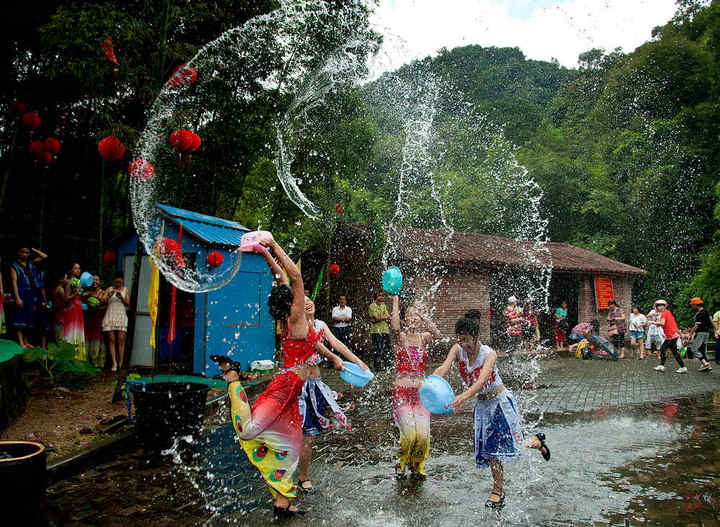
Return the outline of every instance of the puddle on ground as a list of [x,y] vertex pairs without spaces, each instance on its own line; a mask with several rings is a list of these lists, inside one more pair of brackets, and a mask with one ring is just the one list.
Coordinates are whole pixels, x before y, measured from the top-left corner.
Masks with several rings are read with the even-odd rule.
[[[318,443],[311,474],[317,492],[303,496],[299,505],[309,511],[307,517],[284,523],[288,525],[403,526],[438,526],[466,524],[469,518],[493,525],[594,526],[599,525],[718,526],[720,511],[720,391],[698,397],[623,408],[604,408],[588,413],[545,415],[543,427],[552,450],[552,461],[547,463],[534,451],[528,451],[520,460],[506,465],[506,508],[498,513],[483,507],[492,483],[489,471],[474,468],[470,405],[461,415],[432,418],[432,451],[426,467],[429,477],[425,482],[394,481],[392,471],[396,437],[388,409],[382,410],[382,394],[360,394],[375,401],[352,412],[353,430],[348,433],[329,433]],[[222,424],[208,433],[200,450],[181,464],[148,465],[138,454],[130,454],[50,487],[50,500],[57,525],[121,525],[131,521],[135,525],[266,525],[272,523],[270,499],[261,479],[233,438],[231,426]]]

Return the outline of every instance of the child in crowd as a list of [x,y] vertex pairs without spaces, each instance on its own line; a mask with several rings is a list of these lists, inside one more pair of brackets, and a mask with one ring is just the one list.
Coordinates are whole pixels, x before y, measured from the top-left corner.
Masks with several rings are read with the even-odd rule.
[[647,323],[647,318],[641,312],[639,306],[633,306],[630,318],[629,330],[631,339],[631,346],[637,358],[644,359],[645,357],[644,339],[645,335],[645,327]]

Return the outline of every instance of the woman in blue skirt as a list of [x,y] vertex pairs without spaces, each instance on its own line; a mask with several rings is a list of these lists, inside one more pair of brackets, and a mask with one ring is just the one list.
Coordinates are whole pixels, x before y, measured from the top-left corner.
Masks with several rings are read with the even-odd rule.
[[[456,397],[453,403],[453,411],[457,412],[466,400],[476,398],[474,414],[475,456],[478,469],[489,465],[493,478],[493,488],[485,507],[500,508],[504,506],[505,496],[503,489],[504,471],[502,462],[520,456],[520,446],[524,441],[520,426],[521,420],[519,415],[515,398],[511,391],[505,388],[496,365],[497,355],[493,349],[481,343],[479,336],[479,312],[473,309],[455,323],[458,342],[452,346],[444,362],[433,374],[444,376],[456,360],[458,363],[460,374],[467,388],[464,392]],[[526,442],[525,447],[539,449],[545,460],[550,460],[550,452],[545,442],[545,435],[539,432]]]

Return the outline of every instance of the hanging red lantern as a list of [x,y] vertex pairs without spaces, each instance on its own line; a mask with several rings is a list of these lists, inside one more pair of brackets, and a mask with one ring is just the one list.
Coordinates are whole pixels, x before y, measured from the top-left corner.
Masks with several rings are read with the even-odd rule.
[[192,131],[184,129],[177,129],[170,134],[169,139],[171,145],[180,152],[184,152],[189,151],[192,147],[194,143],[193,135],[195,135]]
[[107,36],[105,40],[101,44],[101,48],[103,51],[107,60],[117,66],[120,64],[116,57],[114,52],[114,48],[111,36]]
[[191,145],[189,151],[192,152],[196,151],[201,145],[202,141],[199,135],[193,132],[189,132],[191,133]]
[[338,215],[342,215],[343,213],[341,206],[341,202],[339,200],[336,205],[336,212]]
[[207,255],[206,260],[208,266],[216,268],[223,264],[224,258],[220,252],[216,251],[213,251]]
[[104,264],[108,265],[112,265],[114,266],[117,262],[117,253],[113,251],[109,251],[105,252],[102,258]]
[[168,82],[168,84],[175,87],[192,85],[197,79],[198,74],[196,69],[194,67],[184,64],[174,67],[173,74]]
[[329,272],[331,276],[338,276],[340,273],[340,266],[334,263],[329,266]]
[[169,262],[170,264],[180,268],[185,267],[185,263],[183,258],[181,244],[177,241],[170,238],[163,238],[160,243],[158,248],[161,257]]
[[38,114],[34,112],[29,112],[24,114],[22,118],[23,121],[23,125],[27,128],[31,130],[35,130],[41,126],[42,121]]
[[45,152],[45,146],[44,141],[36,140],[31,142],[28,149],[30,154],[38,160],[42,160],[44,156],[43,155]]
[[129,166],[128,171],[131,177],[136,180],[141,180],[146,181],[150,180],[154,176],[155,168],[152,164],[148,162],[141,158],[139,158],[132,162]]
[[51,164],[52,160],[53,162],[53,157],[52,153],[45,151],[42,154],[42,160],[44,164],[45,168],[46,167]]
[[61,144],[59,140],[53,137],[50,137],[45,140],[44,145],[45,150],[53,155],[58,154],[61,148]]
[[111,163],[121,159],[125,153],[125,146],[119,139],[112,135],[102,139],[98,144],[98,152],[105,160]]
[[26,113],[25,112],[25,108],[26,109],[24,104],[18,101],[14,101],[11,105],[11,109],[19,116],[21,116]]

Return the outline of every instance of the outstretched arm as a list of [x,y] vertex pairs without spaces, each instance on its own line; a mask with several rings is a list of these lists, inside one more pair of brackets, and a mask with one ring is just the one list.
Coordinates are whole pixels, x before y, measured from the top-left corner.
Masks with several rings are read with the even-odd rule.
[[255,252],[261,254],[265,260],[278,284],[283,285],[289,285],[288,279],[286,275],[282,269],[269,252],[264,246],[260,245],[255,245]]
[[444,361],[432,374],[437,375],[444,377],[447,373],[457,357],[458,344],[454,344],[450,349]]
[[396,295],[392,295],[392,311],[391,315],[390,324],[391,328],[394,333],[399,333],[401,330],[400,318],[399,301],[399,297]]
[[478,393],[487,382],[493,370],[497,357],[496,351],[492,351],[486,355],[480,375],[473,385],[464,392],[455,398],[453,405],[453,411],[457,411],[464,402]]
[[315,347],[315,350],[333,362],[335,369],[340,370],[344,370],[344,365],[342,360],[335,354],[326,347],[320,342],[318,342]]
[[334,336],[325,322],[323,322],[324,330],[324,336],[332,348],[344,356],[350,361],[356,364],[365,370],[368,370],[367,365],[354,354],[347,346]]

